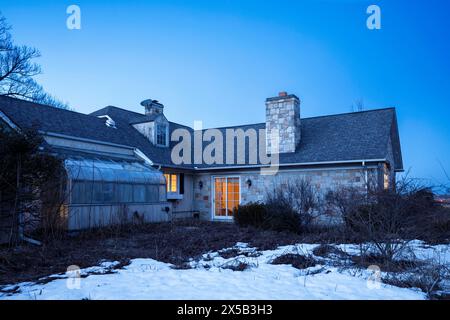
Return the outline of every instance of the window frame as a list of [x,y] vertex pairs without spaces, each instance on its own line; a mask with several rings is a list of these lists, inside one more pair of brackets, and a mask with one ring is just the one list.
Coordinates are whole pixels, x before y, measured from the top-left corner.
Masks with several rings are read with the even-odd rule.
[[[228,200],[228,179],[237,179],[238,191],[238,200],[237,204],[240,205],[242,202],[242,191],[243,193],[242,184],[242,175],[212,175],[211,178],[211,185],[210,208],[211,206],[210,212],[212,220],[233,220],[235,215],[228,215],[229,210],[228,205],[229,201]],[[216,206],[216,185],[215,183],[216,179],[223,179],[225,182],[225,191],[226,215],[217,215],[215,210]]]
[[[176,173],[164,173],[164,175],[166,179],[166,190],[167,194],[180,194],[180,174]],[[173,181],[171,177],[176,176],[176,186],[175,191],[172,191],[172,185]]]
[[390,166],[389,166],[386,164],[384,164],[383,169],[383,186],[384,190],[389,190],[391,186],[391,177]]
[[[167,140],[168,142],[168,124],[164,123],[156,123],[155,134],[155,141],[157,146],[162,146],[166,147],[168,145]],[[160,138],[162,138],[164,143],[160,143]]]

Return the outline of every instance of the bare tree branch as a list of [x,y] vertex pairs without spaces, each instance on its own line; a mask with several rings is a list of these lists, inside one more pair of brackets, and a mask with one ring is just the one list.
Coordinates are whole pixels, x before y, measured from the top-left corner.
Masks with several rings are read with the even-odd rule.
[[18,98],[38,103],[50,105],[55,107],[67,109],[68,105],[60,101],[56,98],[45,92],[44,89],[32,78],[41,73],[41,69],[39,65],[32,60],[40,57],[40,52],[35,48],[24,46],[18,46],[13,43],[10,32],[11,28],[7,23],[5,18],[0,14],[0,96],[5,96]]

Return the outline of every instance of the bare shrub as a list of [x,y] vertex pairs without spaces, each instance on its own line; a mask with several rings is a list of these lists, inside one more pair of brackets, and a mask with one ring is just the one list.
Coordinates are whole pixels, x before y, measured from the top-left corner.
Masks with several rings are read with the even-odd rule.
[[450,208],[441,205],[437,205],[432,211],[427,214],[418,217],[418,221],[416,225],[418,234],[417,238],[433,244],[444,243],[450,243]]
[[266,205],[268,213],[264,222],[263,226],[264,228],[280,232],[287,231],[295,233],[299,233],[301,230],[301,220],[299,215],[293,209],[288,203],[281,203],[271,202]]
[[386,190],[382,189],[367,188],[365,191],[352,188],[341,188],[331,192],[326,197],[328,201],[339,209],[345,224],[346,233],[365,245],[360,245],[361,256],[366,255],[378,255],[382,261],[392,261],[407,249],[409,241],[420,237],[428,232],[428,219],[435,208],[432,190],[422,185],[416,180],[405,177],[397,182],[395,188]]
[[225,259],[233,258],[235,257],[242,256],[251,258],[252,257],[257,257],[261,255],[261,253],[256,251],[243,251],[239,249],[235,248],[229,248],[231,249],[222,250],[218,252],[219,256]]
[[405,274],[401,273],[389,273],[382,277],[383,282],[394,286],[406,288],[417,288],[426,293],[429,299],[444,299],[449,293],[449,288],[444,287],[445,283],[450,280],[450,275],[448,266],[436,263],[432,263],[430,264],[419,264],[419,267],[413,271]]
[[[278,184],[273,189],[266,192],[265,202],[267,206],[272,224],[279,224],[279,219],[280,215],[284,217],[287,222],[287,228],[296,231],[304,231],[308,229],[314,219],[314,212],[319,206],[319,196],[317,191],[308,180],[301,178],[296,179],[289,179]],[[294,226],[298,224],[295,228]]]
[[193,268],[189,262],[181,262],[177,264],[171,266],[172,269],[177,270],[186,270],[193,269]]
[[252,202],[244,205],[240,205],[234,209],[233,215],[235,223],[242,227],[253,226],[259,228],[263,227],[264,223],[267,218],[267,208],[263,203]]
[[228,269],[234,271],[244,271],[252,267],[253,267],[257,266],[253,263],[250,263],[247,259],[237,258],[227,262],[220,267],[223,269]]
[[273,264],[277,265],[284,264],[289,264],[298,269],[304,269],[316,266],[318,263],[314,258],[312,255],[302,255],[298,254],[288,253],[289,254],[284,254],[277,257],[270,263]]
[[247,263],[243,262],[239,262],[236,264],[228,264],[222,267],[224,269],[229,269],[233,271],[244,271],[246,270],[251,266]]
[[326,244],[322,244],[313,249],[313,253],[315,256],[327,258],[335,258],[333,257],[342,258],[347,258],[349,255],[345,252],[338,248],[332,245]]
[[358,267],[366,268],[372,265],[377,265],[382,271],[389,272],[400,272],[409,271],[415,269],[425,264],[423,262],[415,259],[398,259],[394,260],[390,259],[386,259],[378,254],[368,253],[364,253],[366,254],[352,256],[351,259]]

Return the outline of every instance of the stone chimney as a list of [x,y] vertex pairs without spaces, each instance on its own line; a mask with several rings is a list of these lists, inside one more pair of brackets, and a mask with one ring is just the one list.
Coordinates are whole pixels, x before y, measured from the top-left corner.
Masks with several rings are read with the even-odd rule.
[[164,105],[159,102],[160,101],[149,99],[148,99],[141,102],[141,105],[145,107],[145,113],[146,115],[163,114]]
[[296,95],[285,92],[280,92],[277,97],[267,98],[266,103],[266,149],[268,154],[278,153],[272,140],[273,138],[272,134],[275,134],[278,130],[279,138],[279,153],[288,153],[295,152],[297,147],[300,142],[301,135],[300,120],[300,100]]

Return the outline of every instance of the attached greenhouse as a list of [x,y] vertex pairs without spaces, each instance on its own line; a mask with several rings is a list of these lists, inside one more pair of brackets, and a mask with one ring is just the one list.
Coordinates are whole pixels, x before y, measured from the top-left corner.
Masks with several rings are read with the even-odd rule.
[[77,230],[133,222],[157,222],[169,220],[170,205],[167,201],[165,177],[161,172],[141,162],[120,160],[77,157],[65,159],[65,166],[67,174],[66,195],[64,214],[68,230]]

